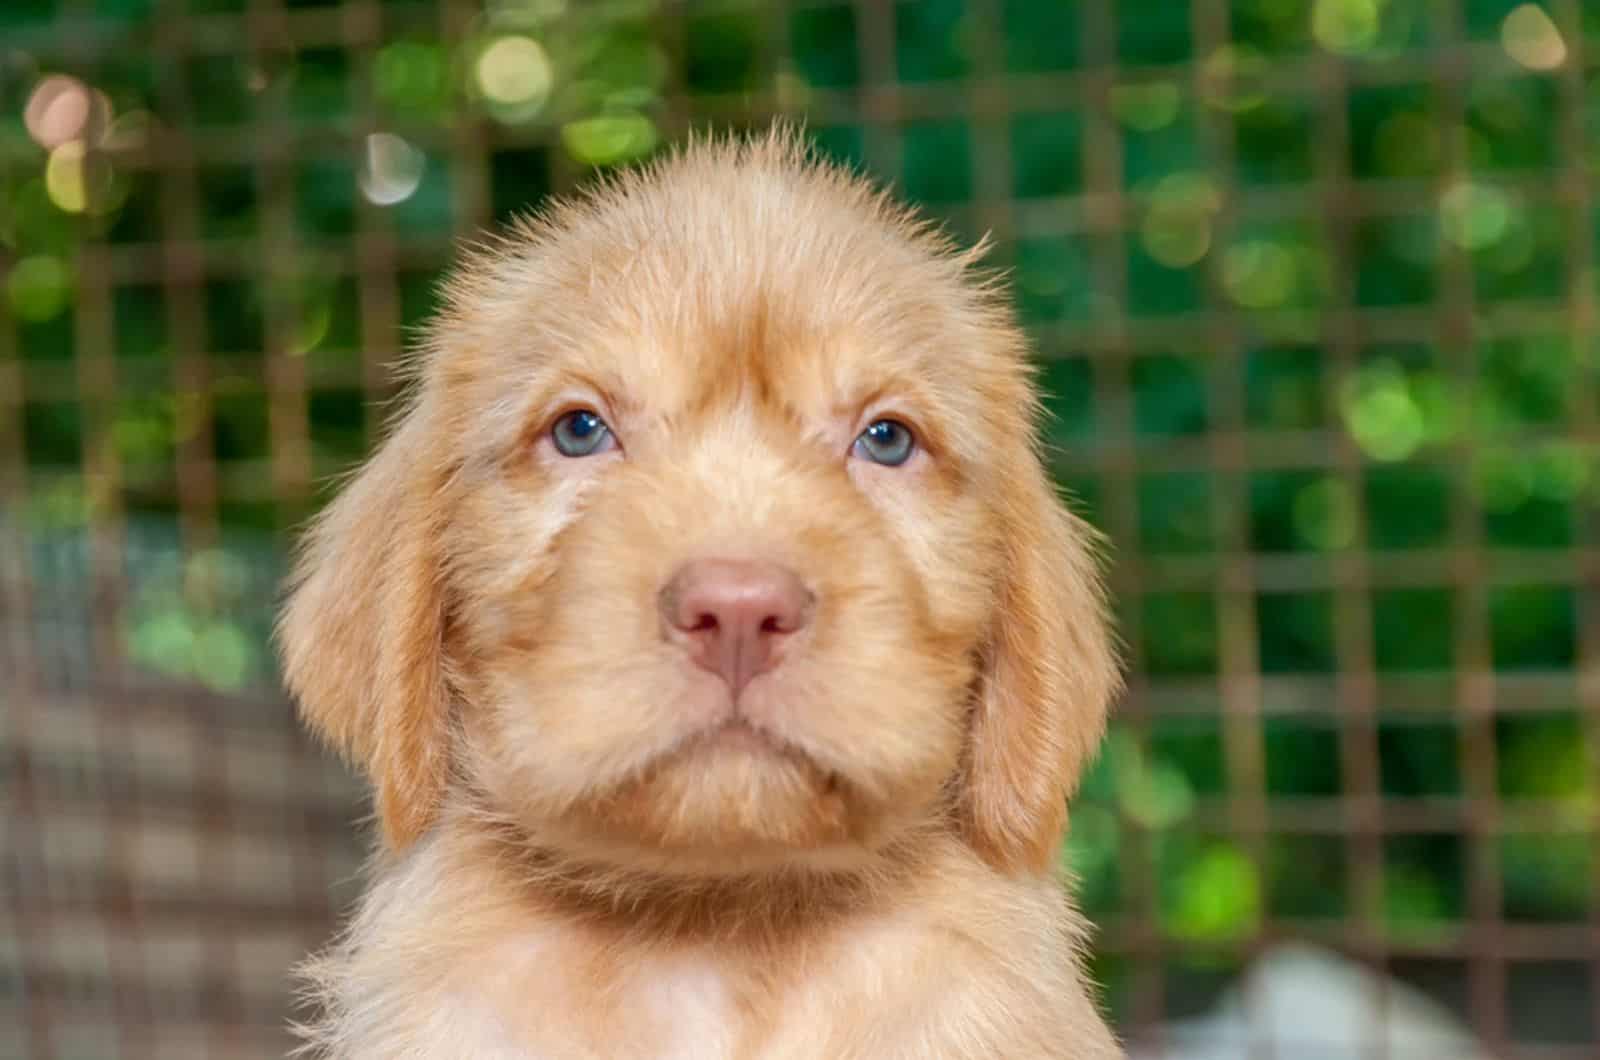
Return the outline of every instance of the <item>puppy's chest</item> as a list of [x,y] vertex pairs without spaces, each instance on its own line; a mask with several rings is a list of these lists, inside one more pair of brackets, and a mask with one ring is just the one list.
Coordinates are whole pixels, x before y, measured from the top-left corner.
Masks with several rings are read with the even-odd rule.
[[462,1054],[538,1060],[571,1057],[630,1056],[716,1060],[732,1057],[740,1013],[730,974],[715,961],[699,954],[645,955],[597,955],[551,932],[506,939],[458,970],[442,993],[440,1031],[452,1037]]
[[434,1026],[454,1047],[447,1055],[574,1060],[591,1057],[635,1057],[662,1060],[733,1060],[842,1056],[867,1010],[877,1006],[880,1019],[925,992],[906,971],[907,932],[891,928],[869,933],[847,949],[767,963],[696,950],[660,954],[600,956],[547,935],[507,940],[483,956],[480,975],[457,978],[443,1000],[446,1011]]

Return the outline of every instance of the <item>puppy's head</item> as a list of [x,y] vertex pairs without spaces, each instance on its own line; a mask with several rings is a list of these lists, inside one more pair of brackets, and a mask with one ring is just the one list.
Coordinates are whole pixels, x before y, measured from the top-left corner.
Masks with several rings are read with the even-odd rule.
[[1116,676],[1085,530],[1060,507],[1034,449],[1035,400],[1021,338],[998,297],[947,242],[856,179],[811,161],[781,133],[753,143],[705,144],[548,212],[477,254],[458,274],[421,358],[417,393],[384,446],[311,531],[281,631],[288,679],[311,726],[369,771],[387,841],[401,847],[429,828],[447,792],[458,788],[547,847],[586,857],[702,874],[774,865],[851,865],[917,825],[956,829],[997,867],[1036,870],[1050,863],[1079,770],[1098,739]]

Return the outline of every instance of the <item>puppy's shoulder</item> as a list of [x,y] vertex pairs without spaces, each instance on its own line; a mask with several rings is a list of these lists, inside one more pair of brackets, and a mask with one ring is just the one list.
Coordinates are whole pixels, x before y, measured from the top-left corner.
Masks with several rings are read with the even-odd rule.
[[[1123,1055],[1098,1012],[1093,989],[1081,966],[1088,928],[1058,880],[1004,876],[957,848],[881,914],[864,919],[834,939],[787,1002],[785,1023],[763,1056],[893,1058],[988,1056],[1106,1060]],[[805,1050],[806,1027],[827,1029],[827,1047],[818,1053]]]

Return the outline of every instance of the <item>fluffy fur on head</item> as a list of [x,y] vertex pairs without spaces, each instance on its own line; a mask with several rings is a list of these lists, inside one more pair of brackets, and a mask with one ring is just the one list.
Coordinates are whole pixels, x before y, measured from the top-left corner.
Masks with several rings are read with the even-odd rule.
[[[380,451],[309,532],[280,632],[288,679],[309,725],[371,776],[387,852],[368,908],[323,974],[341,1042],[374,984],[407,974],[396,946],[486,947],[516,925],[606,932],[607,954],[624,942],[746,951],[869,916],[962,907],[950,881],[964,879],[973,923],[992,919],[995,938],[1038,886],[1049,892],[1069,795],[1099,738],[1116,677],[1087,530],[1062,508],[1036,453],[1036,396],[1022,338],[995,284],[945,237],[857,177],[812,160],[791,132],[751,140],[705,141],[545,211],[475,251],[455,276],[416,365],[416,391]],[[739,689],[691,659],[661,603],[674,574],[704,560],[762,564],[789,572],[809,602],[803,627],[784,631],[778,659]],[[891,420],[914,441],[904,463],[877,462],[858,440],[869,425]],[[579,410],[603,421],[606,444],[590,455],[563,455],[561,426]],[[1046,903],[1025,915],[1062,934],[1060,968],[1077,985],[1067,909]],[[360,967],[366,985],[342,994]],[[414,886],[410,908],[393,895]]]

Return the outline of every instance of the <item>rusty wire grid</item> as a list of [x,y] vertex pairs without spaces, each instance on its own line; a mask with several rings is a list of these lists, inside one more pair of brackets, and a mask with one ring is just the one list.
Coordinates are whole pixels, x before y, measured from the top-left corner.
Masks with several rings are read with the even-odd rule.
[[[1084,0],[1024,26],[1022,1],[729,3],[549,5],[555,21],[622,20],[662,68],[642,115],[663,143],[704,125],[754,126],[774,114],[802,114],[823,147],[897,183],[967,238],[991,231],[1040,354],[1058,418],[1050,437],[1057,473],[1115,545],[1111,576],[1131,671],[1112,744],[1074,813],[1074,870],[1111,881],[1087,896],[1109,1011],[1133,1041],[1156,1041],[1275,939],[1312,939],[1423,987],[1501,1056],[1588,1057],[1600,1049],[1600,566],[1593,490],[1566,498],[1563,531],[1532,541],[1506,533],[1484,460],[1534,465],[1553,452],[1597,478],[1595,130],[1600,22],[1581,0],[1546,5],[1563,60],[1531,73],[1494,32],[1514,6],[1479,0],[1278,5],[1306,25],[1302,47],[1246,48],[1259,2]],[[396,385],[392,367],[458,240],[587,177],[559,119],[501,122],[460,100],[428,120],[396,118],[373,73],[398,41],[435,41],[456,64],[500,31],[478,0],[160,0],[113,19],[98,0],[62,0],[4,30],[0,71],[0,212],[40,173],[43,156],[15,124],[44,74],[134,83],[153,123],[99,148],[123,190],[115,220],[74,230],[69,308],[44,322],[0,296],[0,793],[6,806],[0,886],[0,1056],[272,1055],[283,1048],[287,965],[326,939],[359,865],[357,784],[299,737],[264,648],[287,538],[373,440]],[[1419,364],[1449,384],[1456,428],[1395,454],[1369,445],[1353,388],[1413,378]],[[1471,131],[1484,86],[1532,80],[1548,104],[1538,160],[1483,178]],[[1504,285],[1449,228],[1451,209],[1474,196],[1540,221],[1536,282]],[[1554,342],[1568,358],[1554,413],[1483,426],[1475,389],[1504,368],[1499,350]],[[1394,98],[1426,115],[1438,163],[1391,175],[1355,161],[1373,136],[1358,100]],[[1588,881],[1562,908],[1527,913],[1507,891],[1508,849],[1559,849]],[[1333,10],[1413,10],[1426,30],[1366,57],[1319,45],[1314,16]],[[1573,786],[1509,785],[1506,747],[1537,727],[1580,731]],[[1240,280],[1282,231],[1318,250],[1305,298],[1240,298]],[[432,208],[362,193],[381,134],[425,156]],[[1240,95],[1270,97],[1295,119],[1278,132],[1298,160],[1280,175],[1245,174],[1241,136],[1260,136]],[[1396,913],[1418,857],[1457,864],[1459,890],[1420,921]],[[1338,530],[1312,543],[1275,536],[1262,507],[1289,486]],[[1374,245],[1419,223],[1438,251],[1386,274],[1413,294],[1373,290]],[[1179,810],[1153,812],[1128,794],[1158,783],[1152,762],[1175,745],[1210,778],[1186,776]],[[1187,137],[1177,185],[1129,176],[1166,142],[1150,115],[1171,106]],[[1183,913],[1189,871],[1252,896],[1226,924]],[[1454,782],[1418,791],[1392,780],[1407,748],[1422,739],[1449,759]],[[908,49],[933,9],[953,13],[958,59],[921,67]],[[1558,614],[1556,644],[1528,645],[1504,617],[1519,600]],[[1156,9],[1181,13],[1177,54],[1130,45]],[[717,19],[759,30],[732,58],[705,45]],[[849,44],[823,77],[803,50],[822,28]],[[1040,182],[1021,166],[1043,136],[1066,176]],[[1148,409],[1154,378],[1187,397],[1175,424]],[[297,96],[307,68],[337,70],[338,97]],[[213,661],[182,675],[152,664],[172,644]],[[171,443],[129,444],[146,411],[167,427]],[[1419,600],[1435,608],[1438,631],[1393,624]],[[1432,655],[1396,664],[1394,644],[1428,638]],[[0,271],[13,277],[29,257],[8,237]],[[158,332],[159,356],[128,356],[142,329]],[[1174,868],[1171,837],[1197,842],[1201,853]],[[1070,269],[1039,275],[1034,263],[1065,248]],[[704,73],[721,62],[746,71],[727,85]],[[1297,1055],[1258,1039],[1240,1055]],[[1171,238],[1166,262],[1151,259],[1150,239]],[[1327,898],[1304,897],[1309,872]]]

